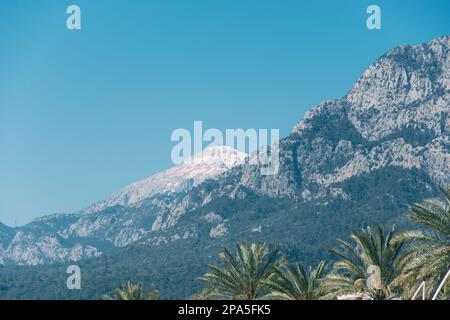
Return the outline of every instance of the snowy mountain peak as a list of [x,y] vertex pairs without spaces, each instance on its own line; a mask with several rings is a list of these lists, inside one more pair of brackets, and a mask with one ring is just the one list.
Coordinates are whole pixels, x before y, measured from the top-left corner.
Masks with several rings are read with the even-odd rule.
[[231,147],[227,146],[209,146],[200,153],[193,156],[189,159],[185,161],[185,165],[191,164],[195,164],[199,165],[201,164],[208,165],[212,165],[223,166],[227,168],[231,168],[239,164],[244,163],[246,158],[247,158],[248,154],[239,151]]
[[248,154],[239,151],[227,146],[212,146],[207,148],[200,153],[191,157],[183,163],[167,170],[126,186],[123,190],[109,198],[93,205],[85,210],[88,213],[96,212],[106,208],[118,205],[125,206],[133,206],[145,199],[158,194],[167,193],[179,192],[188,190],[202,182],[223,173],[237,165],[244,163]]

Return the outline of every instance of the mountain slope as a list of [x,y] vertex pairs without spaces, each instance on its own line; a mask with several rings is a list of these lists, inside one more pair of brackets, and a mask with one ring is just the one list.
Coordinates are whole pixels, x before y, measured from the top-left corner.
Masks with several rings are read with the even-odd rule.
[[[183,242],[196,244],[191,249],[200,252],[211,252],[240,239],[272,241],[282,243],[293,256],[300,255],[307,261],[314,261],[319,254],[323,255],[336,237],[345,237],[349,229],[376,223],[395,223],[405,227],[405,215],[410,204],[436,194],[436,185],[450,184],[450,60],[449,56],[450,40],[448,36],[415,46],[400,46],[385,54],[366,70],[348,94],[342,99],[324,102],[313,108],[280,143],[280,168],[277,175],[263,176],[259,166],[237,161],[208,167],[202,162],[193,161],[129,186],[117,195],[78,214],[50,216],[14,230],[9,237],[0,237],[0,256],[5,264],[40,264],[101,256],[133,244],[144,244],[149,250],[164,249],[168,257],[179,253],[176,248]],[[245,155],[235,153],[235,159],[244,159]]]
[[[262,176],[258,166],[246,165],[236,167],[227,172],[219,184],[215,183],[201,185],[197,191],[198,195],[188,194],[181,202],[189,202],[191,208],[197,208],[216,198],[226,196],[231,199],[242,198],[251,193],[276,198],[286,198],[306,202],[316,199],[331,200],[340,198],[349,201],[356,200],[354,195],[341,187],[348,181],[372,175],[394,168],[420,172],[428,179],[426,187],[430,191],[432,185],[444,185],[450,183],[450,101],[449,96],[450,60],[449,55],[450,37],[443,37],[422,45],[398,47],[383,56],[364,73],[347,96],[339,100],[324,102],[312,109],[294,128],[291,135],[280,142],[280,172],[275,176]],[[179,217],[179,213],[163,213],[157,218],[162,226],[171,225]],[[412,188],[416,186],[407,185],[401,187]]]
[[[283,251],[294,261],[299,259],[306,264],[314,264],[323,259],[331,259],[328,249],[336,245],[336,237],[347,238],[350,230],[379,223],[390,224],[395,223],[399,229],[403,227],[411,228],[404,217],[409,204],[419,198],[425,198],[434,194],[426,188],[427,177],[415,171],[393,169],[388,172],[379,172],[373,175],[350,179],[341,187],[355,196],[355,200],[347,201],[342,199],[328,200],[315,200],[305,203],[249,195],[244,199],[231,200],[227,198],[218,199],[199,209],[181,216],[176,226],[166,231],[168,239],[170,234],[181,234],[185,226],[195,225],[197,237],[174,240],[165,245],[134,244],[105,254],[97,258],[84,259],[75,263],[82,269],[82,290],[67,290],[65,286],[67,276],[66,269],[72,262],[26,267],[0,267],[0,299],[97,299],[105,293],[112,293],[114,289],[129,281],[136,282],[143,282],[147,288],[155,288],[159,290],[161,299],[184,299],[200,292],[203,284],[196,279],[206,271],[208,263],[214,263],[223,247],[233,248],[236,241],[245,239],[250,242],[261,241],[281,245]],[[417,185],[408,191],[396,184],[403,185]]]

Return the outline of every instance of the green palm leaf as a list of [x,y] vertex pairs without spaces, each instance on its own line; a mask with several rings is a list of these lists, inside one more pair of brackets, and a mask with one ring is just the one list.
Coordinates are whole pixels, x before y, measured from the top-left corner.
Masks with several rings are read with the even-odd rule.
[[[338,240],[340,247],[329,250],[340,258],[334,263],[332,272],[324,280],[322,286],[328,292],[326,298],[335,298],[348,294],[356,294],[361,293],[361,297],[368,299],[388,298],[393,297],[391,293],[395,288],[395,284],[393,281],[400,273],[400,266],[401,254],[404,241],[394,241],[395,231],[393,227],[386,232],[384,228],[378,225],[374,229],[369,228],[359,231],[353,231],[351,234],[352,243],[342,240]],[[381,286],[375,291],[366,284],[369,277],[368,270],[372,266],[379,267]]]
[[225,249],[219,255],[222,265],[209,265],[210,271],[198,279],[207,283],[208,287],[197,298],[241,299],[246,300],[254,300],[259,298],[266,294],[267,287],[265,281],[271,279],[275,274],[276,268],[286,264],[285,258],[279,257],[279,248],[269,248],[266,244],[262,243],[250,245],[244,242],[236,244],[236,256],[233,256],[229,250]]
[[310,267],[307,271],[301,263],[297,263],[294,265],[284,266],[275,268],[275,277],[264,282],[271,291],[263,298],[267,299],[282,300],[317,300],[323,297],[322,281],[324,277],[326,265],[324,262],[320,262],[314,269]]
[[[404,293],[405,297],[411,297],[419,285],[422,281],[426,281],[427,295],[429,299],[431,297],[450,268],[450,185],[446,190],[442,188],[440,189],[443,195],[443,200],[434,199],[426,200],[419,204],[415,204],[411,209],[410,219],[422,226],[423,230],[403,232],[395,237],[395,241],[401,241],[406,243],[406,253],[401,261],[403,272],[395,281],[404,288]],[[444,298],[448,296],[448,283],[444,289]]]
[[134,284],[129,282],[123,286],[119,289],[114,290],[115,298],[107,295],[103,295],[102,300],[155,300],[157,298],[158,292],[156,291],[145,292],[143,288],[143,283]]

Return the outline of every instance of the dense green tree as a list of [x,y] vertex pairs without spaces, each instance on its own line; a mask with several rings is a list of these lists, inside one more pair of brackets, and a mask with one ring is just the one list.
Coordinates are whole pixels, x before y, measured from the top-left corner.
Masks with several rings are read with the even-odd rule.
[[325,275],[326,263],[321,261],[315,268],[310,267],[307,269],[299,262],[292,265],[277,267],[275,269],[275,277],[266,281],[265,283],[270,291],[264,298],[268,299],[291,300],[319,300],[323,295],[324,291],[322,285],[322,281]]
[[[422,281],[426,281],[426,290],[428,298],[431,298],[448,271],[450,270],[450,185],[446,190],[442,188],[443,200],[435,199],[430,199],[414,205],[411,210],[410,219],[422,226],[424,230],[410,231],[400,233],[395,240],[406,242],[406,253],[402,261],[402,273],[396,281],[401,284],[405,291],[405,297],[411,297]],[[448,282],[443,295],[448,297]]]
[[260,298],[266,294],[266,287],[265,282],[275,276],[275,268],[285,264],[286,260],[282,257],[280,257],[278,248],[270,248],[264,243],[252,244],[250,245],[244,242],[236,244],[236,256],[233,256],[229,250],[225,248],[219,256],[222,262],[222,266],[209,264],[210,271],[201,277],[200,280],[205,281],[209,287],[198,297],[205,298],[233,299],[254,300]]
[[350,294],[354,295],[367,299],[386,299],[391,298],[396,289],[393,281],[399,276],[401,269],[400,270],[401,253],[404,241],[393,241],[394,233],[394,226],[387,232],[379,225],[374,229],[369,227],[365,230],[352,232],[351,237],[353,243],[338,239],[341,246],[330,251],[338,257],[338,261],[334,263],[333,270],[327,277],[324,285],[329,292],[328,297],[337,297]]
[[105,294],[102,298],[104,300],[154,300],[157,298],[158,292],[154,291],[145,292],[144,288],[142,283],[134,284],[128,282],[127,284],[122,286],[122,288],[114,290],[115,298]]

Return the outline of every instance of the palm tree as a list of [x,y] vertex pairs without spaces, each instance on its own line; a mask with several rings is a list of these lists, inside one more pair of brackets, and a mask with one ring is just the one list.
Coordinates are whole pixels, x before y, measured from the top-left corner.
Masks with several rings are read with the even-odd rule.
[[231,254],[229,250],[225,248],[223,252],[219,254],[222,264],[221,266],[213,265],[209,265],[210,271],[198,279],[206,282],[209,287],[196,298],[240,299],[245,300],[255,300],[263,296],[266,292],[265,281],[273,277],[275,273],[275,267],[283,265],[286,260],[279,256],[279,248],[270,248],[264,243],[254,244],[250,245],[244,242],[236,244],[236,257]]
[[342,247],[329,250],[341,259],[333,265],[333,272],[327,276],[323,287],[329,292],[327,296],[337,297],[350,294],[358,296],[365,299],[385,299],[392,298],[392,292],[396,290],[393,281],[400,273],[401,250],[403,246],[403,241],[393,241],[394,231],[394,226],[386,233],[382,226],[378,225],[375,229],[368,228],[359,232],[352,232],[351,237],[354,243],[351,243],[338,239]]
[[291,300],[319,300],[323,295],[323,288],[321,287],[321,283],[324,277],[326,266],[325,262],[321,262],[313,269],[311,266],[307,271],[300,262],[293,265],[278,267],[275,268],[276,277],[268,280],[265,282],[270,291],[264,298],[268,299]]
[[[404,287],[404,295],[410,298],[421,282],[426,281],[427,295],[430,298],[450,268],[450,261],[449,257],[450,249],[450,185],[447,189],[439,188],[444,196],[444,201],[437,199],[430,199],[414,205],[411,210],[410,219],[423,227],[423,230],[417,231],[410,231],[399,234],[395,240],[406,242],[406,253],[402,261],[403,271],[396,281]],[[444,288],[444,292],[448,289],[448,285]]]
[[[129,282],[125,285],[121,285],[123,287],[114,291],[116,298],[116,300],[156,300],[158,293],[157,291],[144,292],[142,283],[134,284]],[[115,300],[111,296],[105,295],[101,298],[104,300]]]

